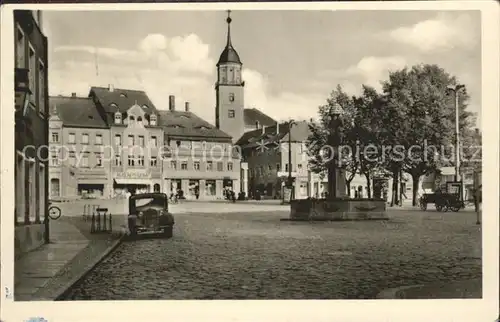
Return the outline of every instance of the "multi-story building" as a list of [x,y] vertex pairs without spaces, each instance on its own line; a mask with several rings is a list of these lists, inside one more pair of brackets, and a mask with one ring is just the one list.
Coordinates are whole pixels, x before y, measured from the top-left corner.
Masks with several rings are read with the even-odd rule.
[[308,158],[306,148],[306,141],[309,134],[308,123],[304,121],[294,123],[291,130],[288,122],[271,126],[262,126],[246,133],[238,140],[237,145],[241,146],[243,158],[248,165],[249,196],[254,197],[258,191],[261,196],[269,198],[280,198],[283,186],[290,174],[294,180],[295,198],[304,198],[321,194],[326,188],[326,183],[321,181],[318,175],[311,172],[308,165]]
[[170,109],[166,111],[158,111],[144,91],[119,89],[109,86],[108,88],[92,87],[87,97],[67,97],[57,96],[49,98],[53,111],[50,121],[50,198],[70,198],[81,197],[110,198],[119,196],[131,191],[140,192],[154,191],[173,192],[182,189],[186,197],[203,199],[222,198],[224,189],[229,189],[239,192],[240,186],[240,156],[232,151],[231,137],[189,111],[188,101],[184,111],[176,111],[175,106],[175,98],[172,94],[169,98]]
[[74,94],[70,97],[50,97],[50,104],[52,108],[52,114],[49,120],[50,164],[49,170],[50,174],[50,198],[78,196],[83,194],[105,196],[110,196],[110,185],[109,176],[111,152],[108,148],[110,144],[110,132],[107,124],[90,98],[86,97],[78,97]]
[[109,85],[109,88],[92,87],[88,97],[80,98],[75,95],[68,97],[50,97],[50,103],[55,110],[50,120],[51,134],[50,194],[52,198],[84,196],[103,197],[112,197],[130,191],[159,191],[162,182],[161,165],[158,159],[159,150],[163,144],[163,130],[158,124],[158,111],[143,91],[116,89]]
[[163,191],[169,194],[181,189],[187,199],[219,199],[223,197],[224,190],[240,191],[240,157],[237,151],[233,151],[232,137],[197,116],[189,110],[189,105],[187,101],[183,111],[175,109],[175,98],[170,96],[168,111],[160,111],[160,124],[163,128],[165,147],[163,154],[163,176],[164,180]]
[[45,219],[48,210],[47,191],[48,166],[46,161],[47,157],[47,151],[48,125],[47,46],[47,40],[41,28],[41,11],[14,10],[15,86],[15,148],[16,152],[15,163],[15,198],[16,252],[29,250],[43,243],[48,241],[48,223]]

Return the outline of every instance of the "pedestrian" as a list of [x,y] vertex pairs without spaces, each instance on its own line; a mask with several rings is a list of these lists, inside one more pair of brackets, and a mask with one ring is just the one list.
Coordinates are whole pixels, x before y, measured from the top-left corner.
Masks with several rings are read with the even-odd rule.
[[236,196],[234,191],[231,191],[232,198],[232,202],[235,203],[236,201]]

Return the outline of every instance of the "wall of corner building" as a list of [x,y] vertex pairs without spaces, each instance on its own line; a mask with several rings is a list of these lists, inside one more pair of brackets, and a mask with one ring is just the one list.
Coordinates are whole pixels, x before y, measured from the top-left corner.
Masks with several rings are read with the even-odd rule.
[[[233,180],[233,189],[236,193],[240,193],[241,187],[240,183],[241,177],[241,170],[240,159],[234,156],[227,150],[223,153],[217,153],[221,151],[218,146],[226,148],[233,146],[228,142],[211,142],[202,149],[201,141],[195,141],[187,138],[183,140],[179,138],[178,140],[182,142],[195,142],[194,146],[188,146],[177,149],[176,140],[170,141],[169,147],[173,154],[163,159],[163,178],[162,191],[168,194],[172,193],[171,187],[173,181],[181,180],[181,188],[186,195],[188,191],[189,180],[199,180],[200,188],[200,199],[218,199],[222,198],[222,179],[227,178]],[[216,180],[216,197],[211,197],[205,196],[204,189],[207,180]],[[213,160],[213,171],[206,170],[207,161]],[[218,171],[216,162],[223,162],[223,171]],[[200,166],[200,170],[195,170],[194,166],[195,162],[199,162]],[[183,170],[181,166],[182,161],[187,163],[187,169]],[[227,170],[228,161],[232,163],[232,171]],[[212,148],[214,159],[210,158],[210,151]],[[172,162],[176,162],[176,170],[172,166]]]

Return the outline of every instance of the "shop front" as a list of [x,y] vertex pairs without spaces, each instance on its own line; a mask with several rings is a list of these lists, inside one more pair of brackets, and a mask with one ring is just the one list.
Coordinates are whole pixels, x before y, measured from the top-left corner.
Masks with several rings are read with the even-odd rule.
[[114,176],[113,188],[115,196],[126,195],[129,193],[136,194],[152,192],[159,189],[160,185],[160,179],[156,180],[151,176],[151,172],[146,169],[129,169],[125,171],[117,173]]

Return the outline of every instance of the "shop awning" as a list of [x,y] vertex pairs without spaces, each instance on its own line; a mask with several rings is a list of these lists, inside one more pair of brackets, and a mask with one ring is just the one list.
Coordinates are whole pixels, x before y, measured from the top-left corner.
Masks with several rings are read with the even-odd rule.
[[117,183],[115,184],[126,185],[151,185],[152,183],[152,181],[148,179],[136,179],[120,178],[116,178],[113,180]]

